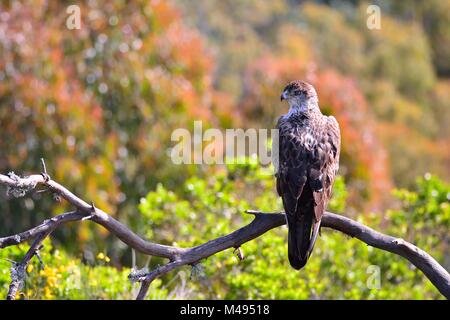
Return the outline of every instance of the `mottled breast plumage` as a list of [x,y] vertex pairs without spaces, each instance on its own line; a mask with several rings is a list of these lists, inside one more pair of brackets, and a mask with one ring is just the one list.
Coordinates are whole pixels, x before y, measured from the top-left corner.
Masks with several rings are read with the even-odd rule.
[[[309,178],[313,180],[321,175],[325,174],[324,186],[328,189],[331,197],[331,186],[338,168],[340,143],[339,127],[334,117],[328,117],[315,112],[311,114],[303,114],[296,117],[280,117],[277,126],[279,130],[280,145],[279,146],[279,162],[280,170],[284,175],[293,173],[293,169],[297,169],[295,176],[304,175],[300,182]],[[294,180],[285,178],[282,180]]]

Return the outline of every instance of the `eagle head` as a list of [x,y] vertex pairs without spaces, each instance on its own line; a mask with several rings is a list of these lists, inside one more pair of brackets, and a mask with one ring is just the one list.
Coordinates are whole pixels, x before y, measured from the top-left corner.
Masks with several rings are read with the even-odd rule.
[[291,110],[298,111],[305,111],[309,110],[313,108],[318,108],[318,100],[316,91],[312,85],[303,81],[297,80],[291,82],[287,84],[282,93],[280,99],[281,101],[286,100],[291,108]]
[[288,100],[294,98],[301,98],[305,100],[307,100],[311,98],[317,98],[317,94],[313,86],[310,84],[306,82],[299,80],[294,80],[296,81],[291,81],[284,89],[281,95],[281,101],[286,100]]

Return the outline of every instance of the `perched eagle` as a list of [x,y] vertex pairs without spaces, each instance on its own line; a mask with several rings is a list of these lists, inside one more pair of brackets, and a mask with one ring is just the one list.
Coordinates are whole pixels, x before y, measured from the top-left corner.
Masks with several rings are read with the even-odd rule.
[[275,160],[277,193],[281,196],[286,215],[288,230],[288,256],[291,266],[295,269],[299,270],[305,265],[312,251],[319,232],[322,217],[332,193],[332,185],[339,166],[340,142],[340,132],[338,123],[333,116],[324,116],[319,109],[317,94],[313,86],[303,81],[293,81],[286,86],[281,95],[281,101],[286,100],[290,106],[289,112],[278,119],[277,127],[279,136],[278,147],[278,159]]

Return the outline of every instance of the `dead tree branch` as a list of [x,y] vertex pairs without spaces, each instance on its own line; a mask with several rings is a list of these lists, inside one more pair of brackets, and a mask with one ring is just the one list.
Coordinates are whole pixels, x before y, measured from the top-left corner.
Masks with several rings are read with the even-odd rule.
[[[285,218],[284,213],[264,213],[257,211],[247,211],[255,216],[251,223],[229,234],[191,248],[183,248],[158,244],[143,239],[132,231],[126,226],[92,204],[87,203],[60,184],[51,179],[47,173],[44,165],[44,174],[20,177],[12,173],[8,175],[0,175],[0,184],[6,185],[10,194],[17,197],[22,196],[33,189],[38,185],[43,185],[56,195],[63,198],[75,207],[76,211],[68,212],[54,217],[27,231],[0,239],[0,249],[12,245],[16,245],[33,238],[35,239],[26,255],[19,263],[15,263],[12,268],[12,279],[7,299],[14,299],[24,280],[26,267],[41,245],[42,241],[54,231],[59,226],[68,222],[88,220],[101,225],[132,248],[144,254],[166,258],[170,262],[140,276],[135,280],[141,282],[141,286],[137,299],[144,299],[153,280],[179,267],[186,265],[194,265],[200,261],[226,249],[233,248],[238,248],[243,244],[260,236],[270,230],[285,224]],[[327,212],[323,215],[322,226],[336,230],[362,241],[371,246],[402,256],[418,268],[446,298],[450,300],[450,274],[429,254],[403,239],[397,238],[380,233],[364,225],[346,217]]]

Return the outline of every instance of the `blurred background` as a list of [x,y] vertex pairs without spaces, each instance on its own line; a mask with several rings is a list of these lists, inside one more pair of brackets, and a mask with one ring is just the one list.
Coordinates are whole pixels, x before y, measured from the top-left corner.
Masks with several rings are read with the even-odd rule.
[[[174,165],[168,156],[171,132],[178,127],[192,130],[194,120],[202,120],[204,128],[274,128],[276,118],[288,110],[278,99],[288,80],[304,79],[316,87],[322,112],[336,116],[342,131],[341,167],[330,209],[362,221],[373,227],[416,243],[449,269],[450,178],[450,1],[342,1],[172,0],[93,0],[85,1],[5,0],[0,3],[0,173],[28,174],[41,172],[40,158],[44,157],[50,175],[82,198],[103,209],[146,238],[156,242],[186,246],[198,244],[231,231],[252,220],[242,214],[245,209],[281,210],[273,181],[252,158],[244,165]],[[307,268],[297,273],[287,264],[286,229],[281,227],[242,247],[247,257],[240,263],[230,250],[210,258],[192,270],[186,268],[153,283],[149,298],[333,299],[414,298],[441,298],[439,293],[420,272],[404,260],[325,229]],[[137,288],[126,280],[131,267],[161,264],[160,258],[133,257],[131,250],[102,229],[86,222],[61,228],[45,245],[45,269],[36,262],[28,269],[28,282],[20,296],[29,299],[132,299]],[[71,209],[66,203],[55,201],[49,193],[33,193],[18,199],[8,196],[0,186],[0,236],[20,232],[49,217]],[[66,28],[67,6],[74,4],[80,6],[81,28],[73,31]],[[381,8],[381,29],[369,31],[367,7],[373,3]],[[10,263],[3,259],[0,263],[0,298],[7,294]],[[1,249],[0,258],[20,259],[27,247]],[[375,264],[379,269],[379,286],[369,285],[367,269]]]

